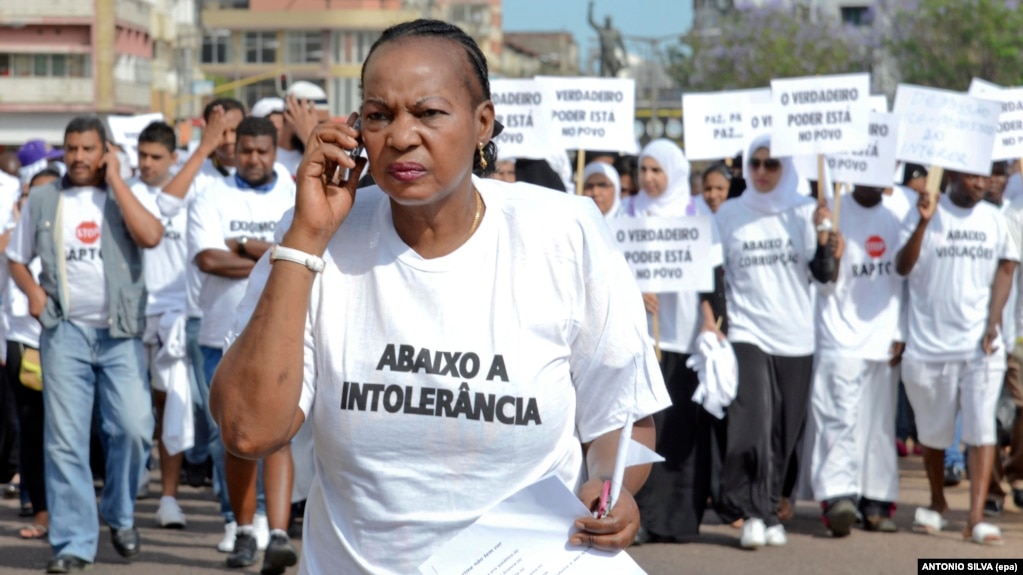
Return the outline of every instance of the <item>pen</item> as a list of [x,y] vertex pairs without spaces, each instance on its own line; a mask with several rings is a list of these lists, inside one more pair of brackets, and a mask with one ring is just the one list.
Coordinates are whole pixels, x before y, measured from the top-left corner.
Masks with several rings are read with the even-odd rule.
[[595,513],[595,517],[599,519],[607,515],[607,514],[610,509],[610,503],[609,499],[611,490],[611,480],[605,480],[600,501],[597,512]]
[[629,414],[621,431],[616,459],[611,481],[605,483],[604,489],[606,497],[602,496],[601,505],[598,511],[598,518],[606,516],[611,510],[618,499],[620,494],[624,477],[624,472],[627,465],[627,453],[632,434],[634,416]]

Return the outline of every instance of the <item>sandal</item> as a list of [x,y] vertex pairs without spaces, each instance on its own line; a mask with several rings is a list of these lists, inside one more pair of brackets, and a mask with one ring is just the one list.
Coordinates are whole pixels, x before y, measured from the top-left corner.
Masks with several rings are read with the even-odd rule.
[[24,527],[20,530],[19,534],[22,539],[30,540],[33,539],[45,539],[48,534],[48,526],[35,524]]
[[916,508],[914,520],[913,530],[931,535],[938,533],[947,525],[947,520],[937,511],[927,508]]
[[1000,529],[995,525],[985,522],[981,522],[974,525],[969,536],[964,534],[964,539],[972,540],[975,543],[988,546],[1000,546],[1004,545],[1004,541]]

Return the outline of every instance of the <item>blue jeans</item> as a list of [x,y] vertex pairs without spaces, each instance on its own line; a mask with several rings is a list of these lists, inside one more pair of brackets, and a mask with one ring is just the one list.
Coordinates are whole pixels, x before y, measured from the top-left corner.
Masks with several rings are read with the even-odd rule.
[[109,527],[117,529],[131,528],[134,523],[134,504],[144,459],[150,447],[154,428],[150,389],[145,377],[145,361],[141,338],[111,338],[107,329],[86,327],[65,321],[51,329],[43,330],[40,342],[41,363],[45,378],[43,397],[46,414],[44,428],[46,496],[50,504],[49,540],[55,555],[68,554],[93,562],[97,548],[99,527],[93,482],[89,461],[91,424],[93,419],[94,401],[98,402],[100,432],[106,452],[105,477],[98,514]]
[[[222,442],[219,428],[213,419],[208,407],[209,386],[212,381],[213,375],[223,355],[223,349],[200,346],[203,357],[204,376],[205,386],[204,394],[207,403],[204,410],[209,432],[208,450],[212,458],[214,470],[214,489],[217,493],[220,501],[220,510],[225,522],[234,522],[235,518],[230,502],[225,471],[225,448]],[[262,482],[262,462],[260,462],[257,484],[257,513],[265,515],[266,511]]]
[[209,456],[210,427],[207,407],[208,403],[208,385],[204,368],[203,353],[198,342],[198,335],[201,323],[201,318],[188,317],[186,324],[186,348],[188,360],[193,371],[192,382],[193,386],[192,393],[194,412],[194,446],[185,452],[185,459],[192,464],[203,464]]
[[953,467],[961,472],[965,469],[966,465],[965,457],[962,448],[962,419],[961,414],[957,414],[955,422],[955,432],[953,442],[945,451],[945,462],[944,464],[946,468]]

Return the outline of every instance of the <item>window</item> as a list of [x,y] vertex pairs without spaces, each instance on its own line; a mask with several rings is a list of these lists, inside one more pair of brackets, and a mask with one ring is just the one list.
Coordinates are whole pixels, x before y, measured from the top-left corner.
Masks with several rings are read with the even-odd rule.
[[246,32],[245,37],[245,63],[255,64],[266,63],[273,63],[277,61],[276,53],[278,45],[277,36],[277,32]]
[[201,62],[205,64],[225,64],[230,62],[230,52],[231,38],[230,31],[226,30],[213,30],[208,33],[203,35],[203,40],[201,52]]
[[857,26],[865,26],[871,23],[870,11],[868,6],[842,6],[841,11],[842,21],[846,24]]
[[333,37],[334,45],[334,59],[336,63],[351,64],[361,64],[367,56],[372,45],[378,38],[380,34],[377,32],[367,32],[339,31],[334,33]]
[[89,56],[81,54],[20,54],[0,53],[0,77],[90,77],[90,63]]
[[319,31],[306,31],[302,32],[290,32],[286,33],[286,62],[295,64],[312,63],[317,63],[322,62],[324,57],[323,42],[323,34]]

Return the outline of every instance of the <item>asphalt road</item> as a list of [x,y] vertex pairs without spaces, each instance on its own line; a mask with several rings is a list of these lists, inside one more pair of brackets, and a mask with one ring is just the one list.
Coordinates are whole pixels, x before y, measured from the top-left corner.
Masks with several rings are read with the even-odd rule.
[[[926,484],[919,456],[901,460],[901,498],[896,518],[901,530],[895,534],[872,534],[857,529],[846,539],[832,539],[819,519],[819,507],[810,501],[798,504],[795,518],[788,523],[789,546],[748,551],[738,548],[738,531],[723,525],[705,525],[700,541],[688,544],[656,544],[629,549],[629,553],[651,575],[726,573],[767,575],[782,574],[917,574],[917,558],[1023,558],[1023,512],[1010,502],[998,523],[1002,528],[1006,544],[1001,547],[985,547],[962,540],[968,501],[968,482],[948,490],[951,507],[949,530],[933,536],[915,534],[910,529],[914,508],[927,502]],[[214,547],[222,535],[222,525],[209,489],[182,488],[180,499],[189,521],[187,530],[163,530],[156,527],[153,517],[157,503],[155,498],[140,500],[137,510],[138,525],[142,532],[142,553],[129,563],[113,551],[107,531],[102,529],[97,561],[92,573],[163,575],[223,573],[258,573],[258,565],[246,571],[226,569],[224,558]],[[17,500],[0,500],[0,574],[41,573],[51,554],[46,542],[19,540],[17,530],[26,521],[17,517]],[[153,491],[159,488],[154,474]]]

